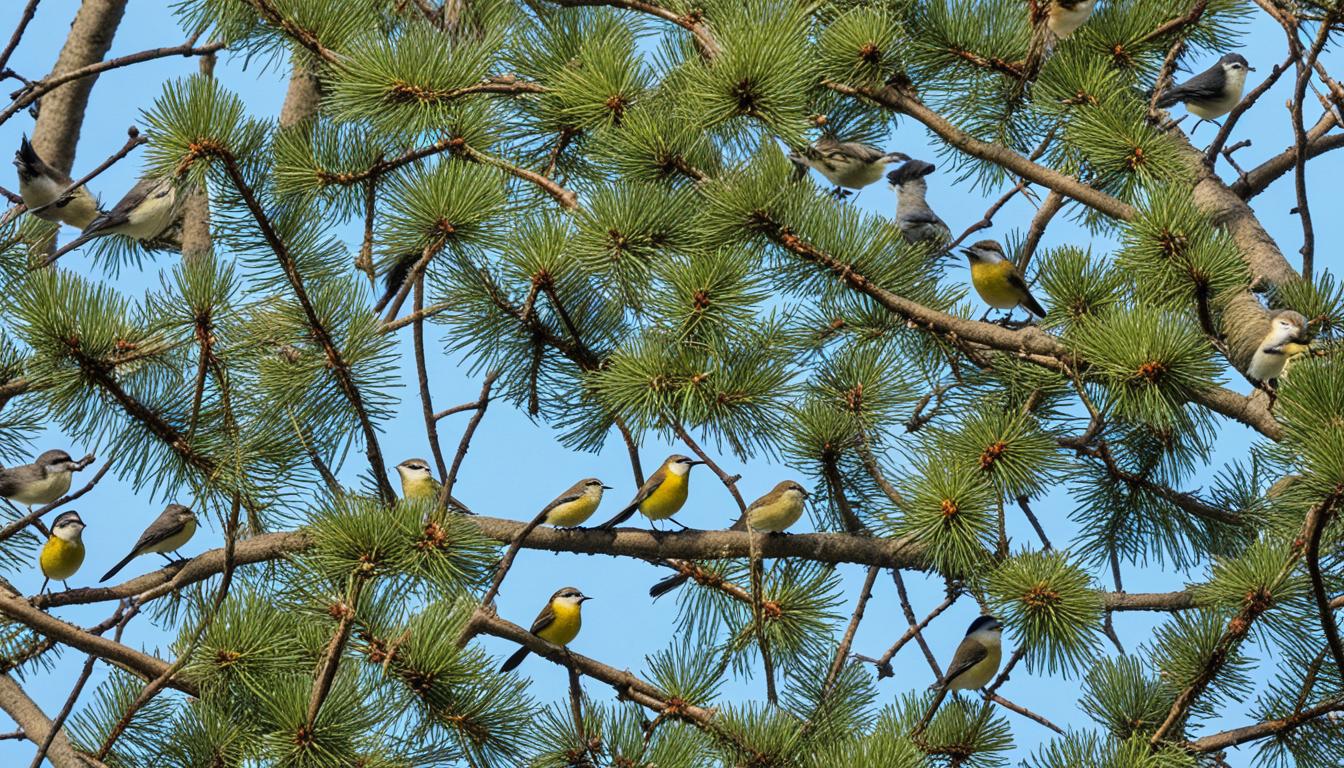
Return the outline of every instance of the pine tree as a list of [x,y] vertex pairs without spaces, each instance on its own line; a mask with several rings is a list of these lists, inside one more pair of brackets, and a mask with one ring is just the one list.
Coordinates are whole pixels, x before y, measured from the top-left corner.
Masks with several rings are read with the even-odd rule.
[[[0,705],[54,766],[658,766],[1002,766],[1016,748],[1030,767],[1193,768],[1237,764],[1328,768],[1344,764],[1344,650],[1336,614],[1344,599],[1344,366],[1335,352],[1344,318],[1344,289],[1319,265],[1305,174],[1340,144],[1344,90],[1324,65],[1344,6],[1314,0],[1104,0],[1078,32],[1058,41],[1046,29],[1053,0],[367,0],[181,0],[174,6],[188,45],[95,64],[74,62],[17,90],[0,123],[81,83],[97,72],[171,54],[202,56],[206,65],[146,98],[135,146],[147,176],[174,181],[182,226],[146,243],[115,234],[67,254],[53,247],[59,225],[10,209],[0,230],[0,266],[9,299],[0,313],[0,451],[16,457],[44,427],[97,450],[104,471],[151,497],[175,493],[224,534],[221,548],[118,584],[27,597],[0,579]],[[621,439],[642,482],[641,445],[666,441],[704,461],[745,510],[746,501],[721,459],[786,469],[810,489],[814,532],[562,530],[496,515],[489,501],[454,495],[462,461],[489,405],[519,409],[557,431],[557,450],[592,451]],[[1035,218],[1002,240],[1049,311],[1040,323],[982,320],[948,244],[907,243],[890,215],[872,215],[799,172],[788,156],[823,136],[883,145],[897,126],[937,138],[939,172],[970,199],[999,199],[962,244],[1013,198],[1040,190]],[[639,666],[556,648],[493,607],[519,547],[648,561],[650,580],[681,573],[676,637]],[[1004,623],[1004,665],[984,694],[963,691],[930,713],[934,692],[886,683],[899,650],[917,642],[937,675],[952,649],[929,649],[921,631],[957,602]],[[1265,63],[1205,150],[1154,92],[1245,42],[1249,20],[1265,14],[1284,29],[1286,64]],[[401,499],[379,424],[419,404],[441,489],[433,499]],[[1294,145],[1249,170],[1237,165],[1238,120],[1277,82],[1290,86]],[[482,387],[457,450],[445,452],[425,360],[455,355]],[[287,111],[277,123],[209,74],[215,53],[293,70]],[[1305,316],[1312,344],[1276,382],[1242,382],[1275,308]],[[1297,269],[1247,204],[1282,176],[1294,179],[1303,244]],[[29,572],[59,503],[3,513],[0,568]],[[483,634],[519,643],[570,672],[569,694],[537,690],[479,646]],[[1053,678],[1081,713],[1066,729],[1004,697],[1008,675]],[[88,657],[65,712],[42,714],[23,689]],[[928,573],[945,584],[945,601],[921,618],[901,574]],[[35,144],[69,170],[74,137],[40,115]],[[877,579],[894,578],[905,623],[864,612]],[[890,624],[891,650],[870,659],[852,645],[860,622]],[[1073,501],[1070,538],[1031,505],[1060,488]],[[130,269],[156,274],[159,288],[137,297],[116,291],[105,278]],[[1153,613],[1152,635],[1121,638],[1111,617],[1122,610]],[[1050,225],[1069,217],[1115,249],[1050,238]],[[114,610],[100,627],[80,628],[57,617],[73,604]],[[1122,572],[1161,571],[1169,592],[1126,593]],[[1216,462],[1218,440],[1239,430],[1254,435],[1244,457]],[[89,0],[66,48],[77,52],[101,1]],[[172,641],[144,648],[136,627],[153,622]],[[390,385],[403,370],[415,370],[419,390],[404,397]],[[83,691],[91,666],[106,662],[114,674]],[[1008,540],[1020,512],[1039,536]],[[726,696],[725,685],[746,680],[754,696]],[[862,570],[867,580],[855,595],[842,577]],[[18,42],[37,2],[20,12]]]

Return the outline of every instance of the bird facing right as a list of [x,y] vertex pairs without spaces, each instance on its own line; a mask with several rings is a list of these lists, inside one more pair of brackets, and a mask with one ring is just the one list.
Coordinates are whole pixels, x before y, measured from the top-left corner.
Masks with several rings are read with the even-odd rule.
[[1090,16],[1096,4],[1096,0],[1054,0],[1050,5],[1047,20],[1047,27],[1056,39],[1062,40],[1073,34]]
[[1241,100],[1247,72],[1254,70],[1242,55],[1235,53],[1227,53],[1214,66],[1182,83],[1166,90],[1155,103],[1158,108],[1167,108],[1180,102],[1185,104],[1189,112],[1204,120],[1212,121],[1229,113]]
[[881,179],[887,164],[909,160],[908,156],[899,152],[884,152],[877,148],[857,142],[842,142],[830,135],[820,137],[809,146],[789,155],[789,159],[800,167],[815,169],[835,185],[837,194],[843,195],[845,190],[859,190]]
[[171,564],[172,560],[167,553],[175,552],[183,546],[192,538],[198,527],[197,516],[191,509],[179,504],[169,504],[141,535],[129,553],[100,579],[100,583],[105,582],[113,577],[134,558],[144,553],[159,553]]
[[436,500],[440,491],[440,483],[434,478],[426,460],[419,458],[411,458],[403,461],[395,467],[400,479],[404,500],[417,500],[421,499]]
[[[529,631],[534,635],[555,645],[565,646],[577,636],[582,624],[581,604],[591,598],[582,594],[576,587],[564,587],[554,593],[534,621]],[[524,646],[505,660],[499,672],[507,672],[517,667],[531,651],[528,647]]]
[[83,563],[85,556],[85,547],[81,537],[85,525],[76,511],[66,511],[57,516],[53,522],[50,536],[39,553],[39,566],[45,578],[39,593],[45,592],[50,581],[54,579],[63,582],[75,574]]
[[610,529],[629,519],[637,511],[654,521],[670,518],[680,510],[687,498],[689,481],[688,474],[693,466],[705,463],[679,454],[673,454],[666,458],[660,467],[642,485],[631,502],[614,517],[597,527],[604,529]]
[[1307,319],[1295,310],[1276,310],[1270,314],[1268,331],[1258,346],[1248,367],[1247,374],[1252,378],[1260,382],[1267,383],[1273,382],[1281,376],[1287,363],[1293,357],[1308,350],[1306,334]]
[[31,464],[0,469],[0,496],[28,506],[49,504],[64,495],[71,487],[72,473],[82,468],[65,450],[53,449],[44,452]]
[[544,522],[549,525],[560,527],[575,527],[581,525],[591,517],[600,504],[604,490],[611,489],[596,478],[584,478],[559,495],[542,510],[546,515]]

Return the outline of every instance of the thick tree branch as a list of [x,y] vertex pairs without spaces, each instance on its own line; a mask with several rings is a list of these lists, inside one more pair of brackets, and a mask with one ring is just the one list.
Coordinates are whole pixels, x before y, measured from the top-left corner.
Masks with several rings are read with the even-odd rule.
[[[51,721],[12,676],[8,672],[0,674],[0,707],[21,727],[23,736],[37,745],[47,739],[51,729]],[[86,768],[69,741],[64,729],[58,729],[51,741],[47,755],[54,768]]]

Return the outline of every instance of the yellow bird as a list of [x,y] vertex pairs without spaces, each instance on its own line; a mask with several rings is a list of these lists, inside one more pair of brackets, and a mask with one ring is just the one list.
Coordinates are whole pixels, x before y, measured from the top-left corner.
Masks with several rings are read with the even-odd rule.
[[[783,532],[799,520],[804,510],[805,501],[809,494],[803,486],[791,480],[779,483],[769,492],[751,503],[729,530],[737,531],[746,530],[749,523],[751,529],[773,533]],[[658,581],[649,591],[650,596],[655,599],[685,583],[690,578],[683,574],[676,574]]]
[[[574,587],[565,587],[554,593],[546,605],[534,621],[529,631],[534,635],[555,645],[565,646],[576,637],[581,627],[581,604],[590,599]],[[517,667],[531,651],[525,645],[508,658],[500,668],[500,672],[507,672]]]
[[1002,625],[994,616],[982,615],[974,620],[957,648],[944,676],[932,686],[937,692],[916,730],[921,731],[931,718],[948,692],[979,689],[989,684],[998,671],[1002,656]]
[[1268,329],[1252,358],[1247,370],[1248,376],[1267,384],[1275,381],[1280,377],[1291,358],[1308,351],[1307,321],[1304,316],[1294,310],[1278,310],[1270,314]]
[[545,522],[551,526],[572,528],[582,524],[595,512],[601,501],[604,490],[611,489],[596,478],[586,478],[576,483],[549,503],[542,511],[546,514]]
[[[39,557],[39,564],[45,578],[40,592],[45,592],[49,583],[53,579],[64,582],[76,573],[83,563],[85,556],[85,547],[82,541],[82,535],[85,525],[76,511],[67,511],[57,516],[51,527],[51,535],[42,548]],[[65,584],[67,591],[69,586]]]
[[688,473],[693,466],[704,463],[679,454],[673,454],[666,459],[657,471],[652,474],[640,488],[632,501],[614,517],[597,527],[603,529],[610,529],[627,520],[637,511],[652,520],[668,519],[677,513],[686,501],[688,490]]
[[983,240],[962,251],[969,260],[972,283],[977,293],[990,307],[1011,311],[1019,305],[1041,318],[1046,317],[1046,311],[1033,297],[1024,279],[1014,264],[1006,258],[1000,245],[992,240]]
[[440,492],[441,485],[433,476],[428,464],[424,459],[412,458],[402,462],[395,467],[400,477],[403,495],[406,500],[436,500]]

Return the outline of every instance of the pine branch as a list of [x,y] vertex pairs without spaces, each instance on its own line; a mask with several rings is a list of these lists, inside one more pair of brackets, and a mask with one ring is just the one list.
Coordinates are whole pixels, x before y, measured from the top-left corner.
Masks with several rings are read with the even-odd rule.
[[[1298,153],[1296,143],[1248,171],[1229,187],[1232,193],[1247,201],[1260,194],[1274,182],[1295,167]],[[1344,133],[1332,132],[1333,128],[1340,124],[1338,116],[1332,111],[1327,111],[1307,133],[1306,156],[1311,159],[1344,146]]]
[[706,59],[712,59],[721,53],[721,48],[702,18],[698,17],[698,13],[681,15],[654,3],[643,0],[550,0],[551,2],[564,7],[602,6],[635,11],[655,16],[685,29],[694,36],[697,49]]
[[334,681],[342,654],[348,641],[357,613],[358,604],[366,578],[361,573],[351,573],[351,587],[345,600],[331,607],[331,612],[338,617],[338,625],[320,662],[310,695],[305,722],[301,733],[313,734],[317,717]]
[[490,400],[490,391],[495,381],[501,373],[496,369],[488,372],[483,382],[476,408],[462,436],[456,453],[448,473],[444,478],[437,507],[443,510],[451,497],[451,493],[456,481],[459,470],[469,448],[471,440],[484,415]]
[[1312,590],[1318,609],[1321,625],[1326,638],[1328,647],[1341,677],[1344,681],[1344,646],[1341,642],[1340,633],[1326,590],[1320,564],[1320,550],[1323,533],[1333,516],[1333,504],[1323,506],[1313,519],[1309,520],[1305,557],[1312,585]]
[[28,0],[8,43],[0,54],[0,72],[5,71],[11,56],[22,38],[27,27],[35,15],[40,0]]
[[836,653],[822,688],[823,691],[829,691],[834,684],[848,657],[855,635],[864,616],[866,605],[871,596],[875,581],[881,569],[876,566],[870,566],[860,591],[856,605]]
[[1196,753],[1207,753],[1220,751],[1253,741],[1285,734],[1311,721],[1334,712],[1344,711],[1344,697],[1337,697],[1292,715],[1224,731],[1199,738],[1188,743],[1187,748]]
[[[413,304],[413,314],[417,316],[413,328],[413,347],[419,392],[427,438],[434,458],[439,477],[447,477],[447,468],[437,430],[437,422],[441,417],[433,411],[433,405],[428,378],[425,345],[423,316],[419,315],[423,311],[424,295],[424,278],[421,274],[415,281]],[[479,402],[471,405],[477,409],[484,409],[484,404]]]
[[55,768],[87,768],[70,743],[63,729],[52,729],[51,722],[38,706],[8,672],[0,674],[0,706],[21,728],[24,737],[36,744],[48,738],[48,733],[54,731],[47,757]]

